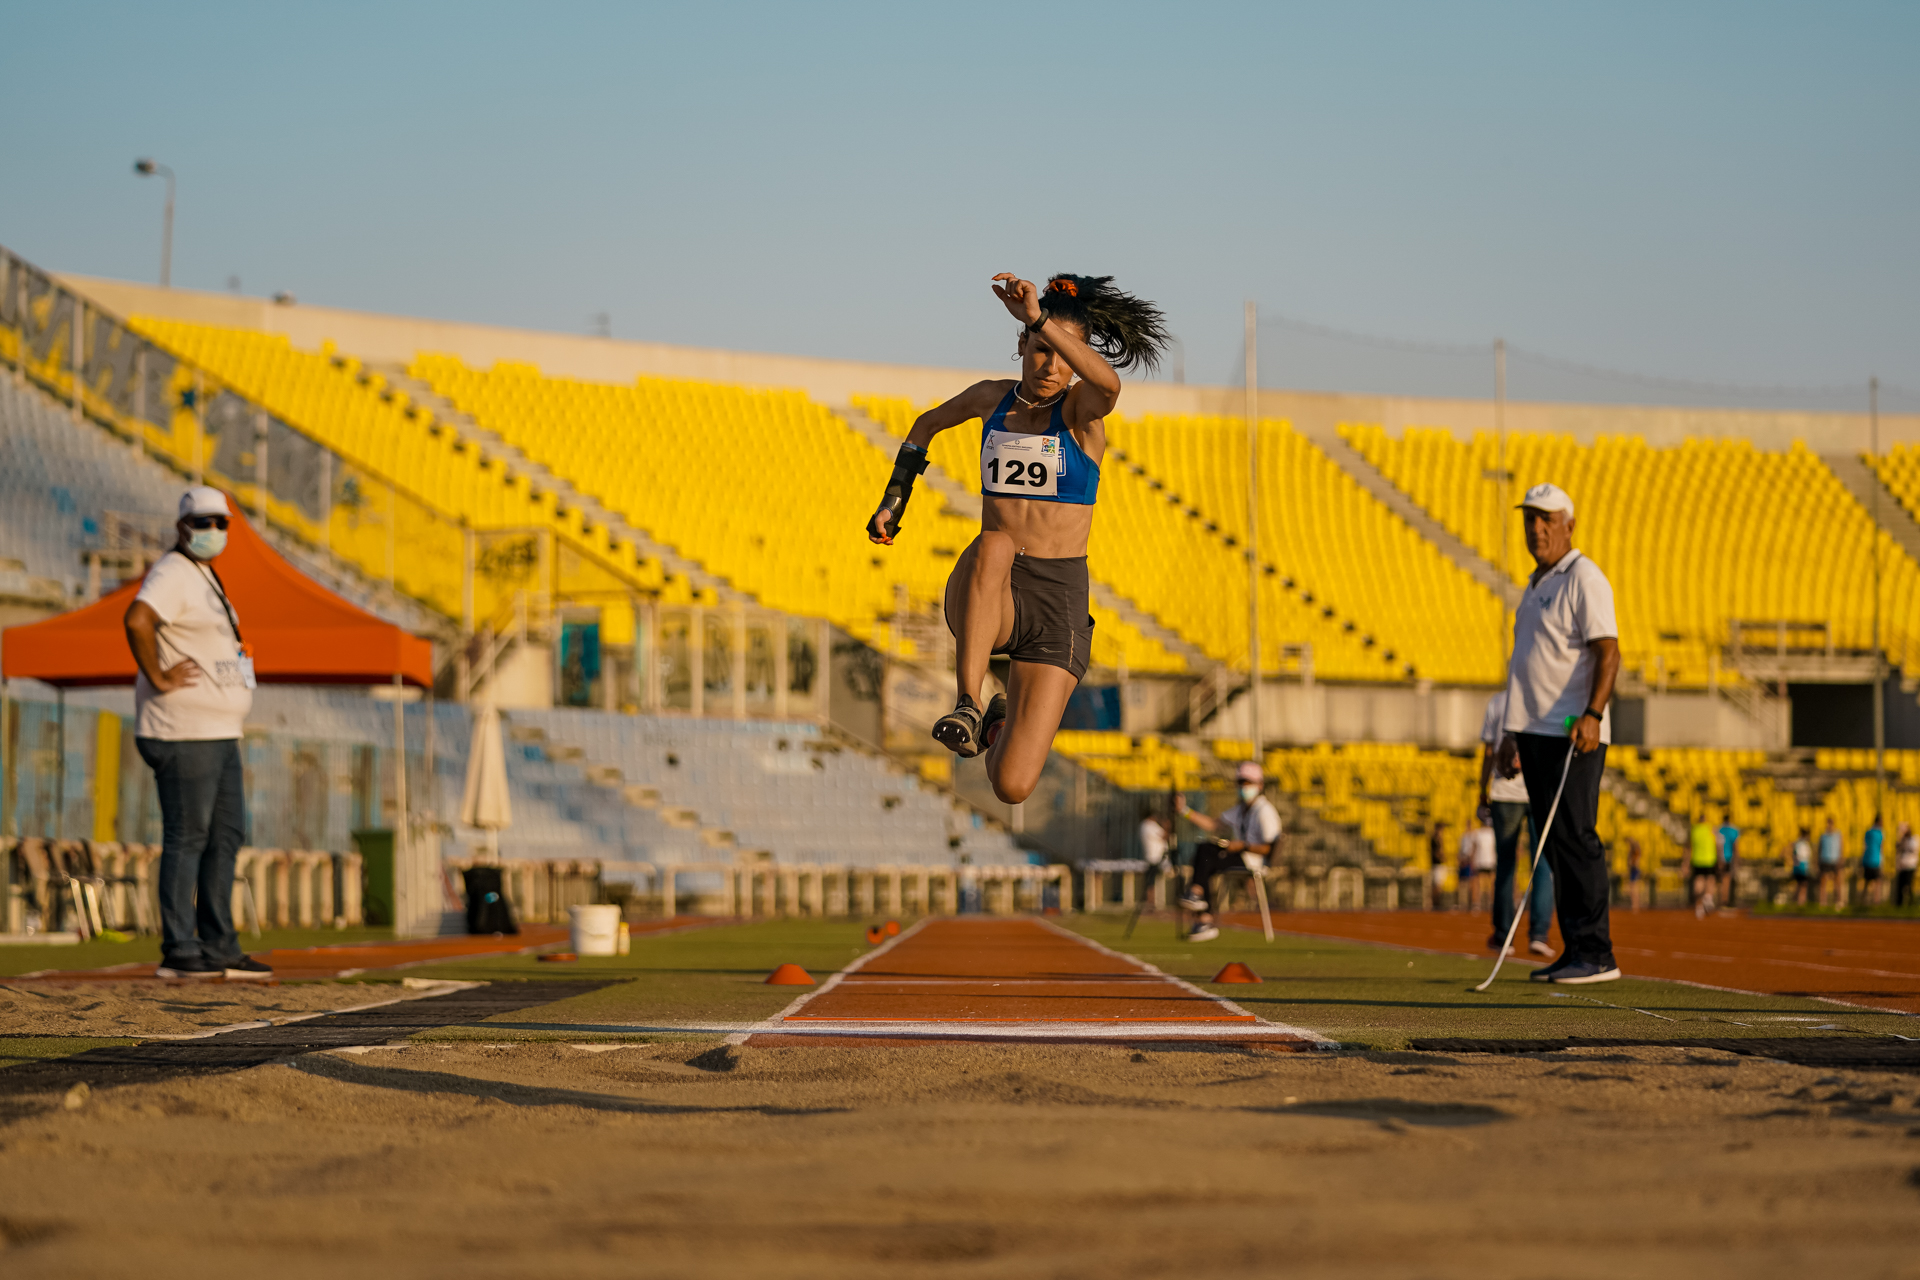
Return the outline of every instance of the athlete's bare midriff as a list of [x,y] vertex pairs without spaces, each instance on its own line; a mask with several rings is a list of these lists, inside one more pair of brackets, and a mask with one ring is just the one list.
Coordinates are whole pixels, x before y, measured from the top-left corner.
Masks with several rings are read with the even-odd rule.
[[[1068,558],[1086,556],[1095,506],[989,495],[983,495],[982,533],[1006,533],[1023,554],[1044,558]],[[1004,417],[1001,429],[1018,434],[1046,433],[1051,427],[1052,405],[1030,409],[1015,404]],[[1075,441],[1096,467],[1103,461],[1105,446],[1104,422],[1097,419],[1080,429],[1069,429]],[[999,385],[999,396],[1016,384],[1010,380]]]

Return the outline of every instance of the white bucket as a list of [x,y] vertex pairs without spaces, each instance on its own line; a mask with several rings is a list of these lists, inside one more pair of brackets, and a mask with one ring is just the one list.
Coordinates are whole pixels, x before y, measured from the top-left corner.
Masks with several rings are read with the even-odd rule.
[[616,954],[622,909],[616,905],[575,905],[570,908],[571,919],[572,949],[578,956],[612,956]]

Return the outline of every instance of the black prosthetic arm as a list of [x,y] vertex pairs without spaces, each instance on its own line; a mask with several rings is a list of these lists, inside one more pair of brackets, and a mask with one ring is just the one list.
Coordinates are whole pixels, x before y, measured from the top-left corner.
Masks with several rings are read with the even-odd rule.
[[926,449],[910,442],[903,442],[899,449],[882,501],[866,529],[870,540],[891,546],[899,528],[917,477],[926,471],[930,461]]

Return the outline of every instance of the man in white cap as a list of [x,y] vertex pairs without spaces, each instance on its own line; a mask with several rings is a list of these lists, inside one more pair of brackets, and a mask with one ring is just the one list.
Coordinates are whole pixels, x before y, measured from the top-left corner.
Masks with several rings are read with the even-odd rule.
[[1263,793],[1264,774],[1259,764],[1248,760],[1237,767],[1238,803],[1217,818],[1189,810],[1183,795],[1176,798],[1176,811],[1215,839],[1197,846],[1189,885],[1179,905],[1200,915],[1188,937],[1193,942],[1211,941],[1219,936],[1212,905],[1212,883],[1221,871],[1243,865],[1256,876],[1264,870],[1265,860],[1273,853],[1281,833],[1281,819],[1275,806]]
[[177,544],[150,569],[123,622],[139,672],[136,681],[136,746],[153,773],[164,825],[158,884],[163,937],[159,976],[166,978],[265,978],[272,970],[241,951],[231,912],[236,855],[245,838],[246,816],[240,740],[255,684],[252,660],[242,640],[240,620],[212,563],[226,548],[230,511],[225,494],[203,485],[187,491],[180,499]]
[[[1517,608],[1504,728],[1495,769],[1502,778],[1524,773],[1534,832],[1542,832],[1557,792],[1561,798],[1544,845],[1552,873],[1564,952],[1554,963],[1532,973],[1535,980],[1564,984],[1598,983],[1620,978],[1611,945],[1608,913],[1611,883],[1605,852],[1596,831],[1598,798],[1611,726],[1608,709],[1620,663],[1612,587],[1602,571],[1572,545],[1575,505],[1565,492],[1550,483],[1530,487],[1520,505],[1527,547],[1537,564]],[[1572,718],[1571,741],[1564,723]]]

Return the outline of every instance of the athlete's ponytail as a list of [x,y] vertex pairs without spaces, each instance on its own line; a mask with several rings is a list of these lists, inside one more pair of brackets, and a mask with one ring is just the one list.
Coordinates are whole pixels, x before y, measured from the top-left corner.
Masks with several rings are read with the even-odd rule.
[[1111,276],[1092,277],[1062,274],[1051,277],[1039,298],[1043,311],[1061,321],[1076,324],[1085,332],[1088,344],[1119,371],[1142,367],[1150,371],[1157,369],[1172,340],[1158,306],[1113,287]]

